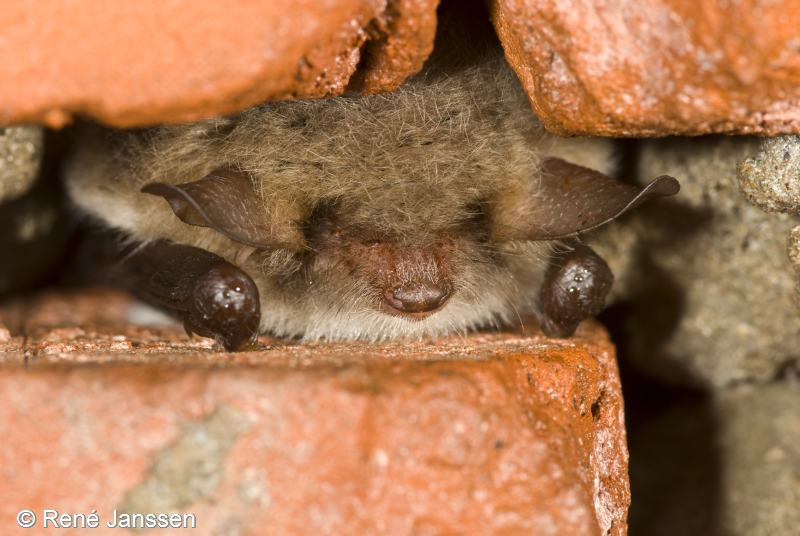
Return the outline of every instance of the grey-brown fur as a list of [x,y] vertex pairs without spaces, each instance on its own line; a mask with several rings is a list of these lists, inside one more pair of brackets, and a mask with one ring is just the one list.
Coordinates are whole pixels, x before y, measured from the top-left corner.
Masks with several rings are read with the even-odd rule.
[[378,339],[435,335],[511,320],[535,307],[537,293],[553,243],[523,241],[496,243],[459,231],[453,256],[454,293],[442,310],[420,321],[385,314],[375,307],[375,297],[367,285],[335,262],[308,262],[309,255],[284,249],[254,252],[209,228],[188,225],[177,219],[164,199],[141,193],[141,187],[154,182],[178,184],[194,181],[224,165],[248,172],[261,199],[273,238],[298,245],[297,251],[308,250],[301,226],[320,202],[332,203],[346,228],[372,231],[399,244],[422,247],[474,215],[476,205],[486,209],[486,236],[492,236],[491,227],[516,225],[516,221],[504,221],[504,207],[521,199],[536,200],[537,167],[542,155],[557,156],[608,173],[612,164],[610,142],[603,140],[559,139],[544,133],[516,79],[501,59],[492,58],[447,74],[428,72],[417,77],[393,93],[363,97],[345,97],[322,100],[269,103],[232,117],[126,133],[102,134],[84,140],[68,169],[67,179],[72,198],[83,211],[138,242],[164,239],[209,250],[244,269],[258,285],[262,304],[262,331],[284,336],[302,336],[308,339]]

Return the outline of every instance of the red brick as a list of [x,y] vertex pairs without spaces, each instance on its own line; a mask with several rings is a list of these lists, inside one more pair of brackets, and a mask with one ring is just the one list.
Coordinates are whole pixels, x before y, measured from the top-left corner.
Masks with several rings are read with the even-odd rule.
[[[60,0],[34,6],[21,0],[11,0],[0,13],[0,78],[1,122],[43,122],[57,127],[74,115],[88,116],[118,127],[181,121],[237,111],[266,100],[341,94],[351,82],[365,93],[392,90],[421,68],[433,45],[438,0],[241,1],[222,7],[208,0],[118,2],[110,6],[102,0]],[[620,136],[721,133],[800,133],[800,64],[797,46],[800,12],[791,0],[744,0],[730,4],[704,0],[542,0],[492,0],[489,5],[505,51],[547,128],[556,133]]]
[[[175,326],[145,327],[124,324],[132,305],[124,295],[100,290],[81,294],[52,294],[6,306],[0,315],[12,335],[0,347],[0,422],[5,433],[0,446],[0,519],[3,534],[17,534],[13,520],[20,509],[87,514],[96,508],[105,521],[114,509],[195,513],[200,534],[419,534],[474,533],[537,534],[625,534],[629,492],[621,394],[612,344],[598,324],[585,323],[573,340],[548,340],[535,331],[482,334],[409,344],[301,344],[263,338],[256,352],[222,354],[200,339],[190,341]],[[114,533],[102,527],[91,534]]]
[[376,46],[372,48],[374,71],[367,73],[372,91],[392,89],[419,69],[432,48],[437,0],[304,0],[240,1],[223,4],[208,0],[109,2],[102,0],[62,0],[38,4],[15,0],[4,3],[0,16],[3,38],[0,42],[0,100],[3,104],[0,122],[40,122],[59,127],[73,115],[89,116],[119,127],[190,120],[236,111],[269,99],[342,94],[359,61],[362,46],[370,36],[369,28],[386,28],[386,33],[375,33]]
[[688,135],[711,133],[763,134],[800,133],[800,10],[794,0],[744,0],[733,2],[698,0],[491,0],[493,17],[508,57],[531,98],[532,106],[549,130],[557,133],[617,136]]

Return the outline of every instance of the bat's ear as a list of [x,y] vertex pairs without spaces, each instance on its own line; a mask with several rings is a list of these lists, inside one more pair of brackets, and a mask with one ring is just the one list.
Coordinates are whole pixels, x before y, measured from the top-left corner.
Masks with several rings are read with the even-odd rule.
[[176,216],[186,224],[212,228],[235,242],[262,249],[274,249],[282,247],[292,247],[286,237],[279,237],[269,222],[265,205],[255,190],[250,176],[238,170],[227,168],[221,168],[196,181],[174,185],[162,183],[152,183],[142,187],[142,192],[163,197],[170,205]]
[[550,240],[570,237],[603,225],[650,198],[675,195],[681,187],[675,178],[665,175],[659,176],[643,188],[617,181],[597,171],[570,163],[559,158],[549,157],[542,161],[539,172],[540,181],[530,196],[516,196],[511,200],[501,201],[496,211],[496,240]]

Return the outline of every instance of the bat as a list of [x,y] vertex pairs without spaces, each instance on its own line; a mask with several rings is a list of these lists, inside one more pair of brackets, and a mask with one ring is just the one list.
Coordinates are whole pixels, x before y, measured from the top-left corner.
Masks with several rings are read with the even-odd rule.
[[66,183],[74,204],[87,216],[124,236],[125,254],[120,262],[121,280],[138,295],[181,318],[188,332],[216,338],[227,350],[246,348],[259,333],[309,340],[385,340],[430,337],[511,323],[522,314],[536,314],[546,335],[570,337],[580,321],[601,311],[613,277],[606,263],[581,241],[581,234],[609,222],[650,197],[674,195],[680,187],[674,178],[662,175],[643,188],[611,179],[615,159],[611,140],[558,138],[546,133],[531,110],[526,95],[501,57],[491,56],[448,71],[427,69],[392,93],[266,103],[231,117],[132,131],[96,131],[83,135],[66,170]]

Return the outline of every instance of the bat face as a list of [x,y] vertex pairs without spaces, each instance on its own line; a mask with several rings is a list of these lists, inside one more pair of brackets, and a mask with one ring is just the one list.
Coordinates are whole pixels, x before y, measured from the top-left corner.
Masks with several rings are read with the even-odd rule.
[[429,229],[420,221],[418,230],[401,236],[348,226],[347,218],[334,215],[316,218],[306,231],[308,251],[299,254],[300,265],[297,271],[277,280],[266,281],[258,270],[249,271],[265,294],[275,296],[285,293],[285,315],[276,315],[284,324],[270,327],[270,331],[286,335],[301,335],[306,338],[366,339],[375,340],[405,337],[414,338],[461,331],[481,325],[496,325],[511,319],[518,309],[527,310],[535,307],[537,285],[541,284],[551,243],[538,243],[495,245],[487,240],[488,232],[479,221],[468,219],[442,229]]
[[[612,180],[599,171],[568,162],[563,157],[604,169],[611,160],[609,144],[602,140],[559,140],[542,131],[515,79],[502,62],[493,61],[443,76],[422,76],[394,93],[374,96],[265,104],[234,117],[107,137],[81,148],[67,174],[68,185],[75,203],[107,225],[124,231],[133,242],[167,241],[208,251],[241,269],[255,282],[260,300],[261,330],[280,336],[297,336],[309,339],[383,339],[439,335],[508,321],[539,309],[539,295],[552,255],[568,248],[560,241],[607,222],[652,195],[669,195],[677,191],[674,179],[661,177],[643,189]],[[570,289],[560,298],[547,301],[570,307]]]
[[[243,172],[222,168],[199,180],[175,185],[151,183],[143,187],[143,192],[165,199],[176,220],[196,231],[214,230],[216,240],[203,246],[217,252],[246,272],[256,282],[261,298],[262,330],[281,336],[301,336],[307,339],[382,339],[429,336],[502,323],[535,307],[535,300],[554,241],[494,241],[492,236],[509,232],[504,223],[494,223],[491,204],[483,200],[497,196],[495,191],[453,192],[450,184],[422,187],[414,178],[382,186],[378,192],[362,192],[363,185],[352,181],[353,190],[337,197],[324,195],[310,203],[311,210],[293,207],[284,210],[305,215],[282,228],[271,224],[265,215],[269,206],[253,189],[258,182]],[[201,246],[199,235],[192,235],[192,245]]]

